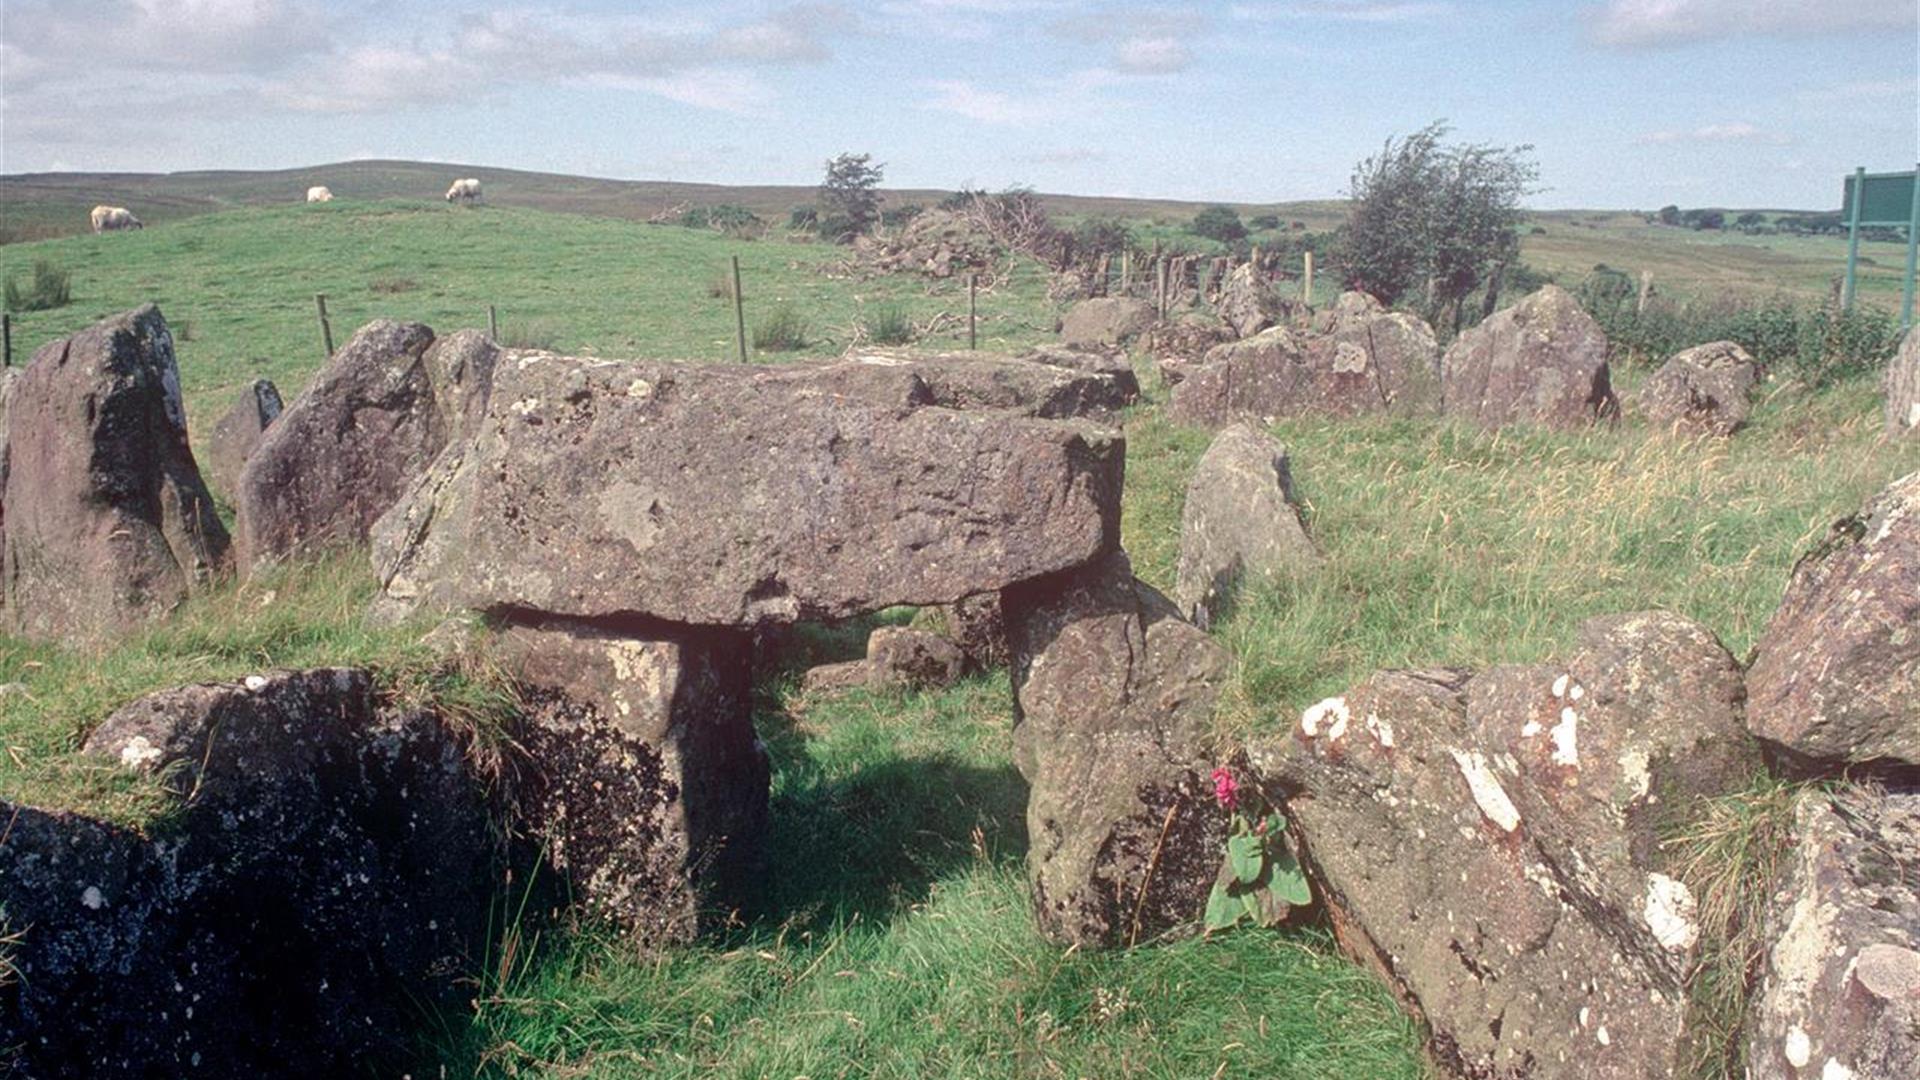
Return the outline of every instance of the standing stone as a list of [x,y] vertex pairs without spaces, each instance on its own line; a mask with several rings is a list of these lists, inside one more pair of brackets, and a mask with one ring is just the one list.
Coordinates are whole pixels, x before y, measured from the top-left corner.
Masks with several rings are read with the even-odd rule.
[[1550,284],[1462,333],[1442,358],[1442,400],[1445,413],[1492,428],[1520,422],[1556,429],[1577,429],[1618,415],[1618,404],[1611,387],[1605,334],[1573,296],[1558,286]]
[[232,408],[216,423],[206,449],[206,471],[219,490],[231,493],[237,490],[240,473],[267,428],[284,409],[277,387],[269,380],[259,378],[244,390]]
[[238,561],[245,571],[301,553],[364,543],[369,528],[427,468],[445,446],[463,437],[486,409],[497,350],[479,331],[463,331],[438,342],[425,325],[380,320],[366,325],[336,353],[309,386],[266,431],[242,471],[235,492]]
[[4,564],[5,621],[9,631],[37,638],[97,642],[168,611],[228,566],[228,540],[188,445],[186,423],[171,335],[158,309],[150,304],[43,347],[13,385],[7,423],[8,447],[4,502],[5,549]]
[[1147,331],[1156,321],[1155,307],[1146,301],[1122,297],[1104,297],[1079,301],[1063,317],[1060,334],[1062,343],[1071,346],[1115,347],[1124,346]]
[[1209,626],[1244,577],[1268,580],[1297,577],[1316,569],[1322,558],[1307,533],[1294,492],[1287,451],[1276,439],[1243,423],[1235,423],[1217,435],[1196,468],[1186,490],[1175,600],[1183,614],[1203,629]]
[[1796,809],[1796,842],[1768,917],[1767,932],[1771,945],[1750,1014],[1748,1064],[1752,1080],[1906,1080],[1920,1061],[1920,793],[1895,793],[1856,788],[1833,795],[1809,791]]
[[533,707],[522,738],[531,771],[521,795],[522,824],[589,911],[649,944],[688,941],[701,928],[720,924],[764,885],[770,771],[767,755],[751,724],[750,643],[738,632],[655,626],[614,630],[556,619],[511,625],[496,640],[496,653],[526,688]]
[[1745,425],[1752,409],[1751,395],[1760,378],[1760,366],[1742,347],[1730,341],[1719,341],[1684,350],[1676,354],[1642,385],[1638,397],[1639,406],[1652,423],[1686,432],[1726,437]]
[[[8,435],[9,415],[22,368],[7,366],[0,369],[0,567],[4,567],[5,537],[5,491],[9,466]],[[0,588],[0,608],[4,608],[5,602],[4,588]]]
[[940,635],[955,644],[964,656],[968,670],[978,672],[1004,667],[1008,660],[1005,623],[1000,594],[995,591],[969,595],[949,604],[921,608],[915,615],[912,626]]
[[1128,946],[1198,920],[1220,865],[1228,820],[1214,801],[1203,747],[1216,697],[1229,665],[1224,649],[1182,619],[1167,598],[1133,577],[1125,555],[1116,554],[1085,569],[1012,587],[1004,594],[1016,705],[1015,762],[1030,783],[1028,867],[1036,918],[1044,934],[1061,943],[1089,946]]
[[1887,434],[1894,436],[1909,436],[1920,432],[1920,326],[1907,331],[1896,354],[1889,363],[1884,382],[1885,402],[1884,408]]
[[1759,641],[1747,680],[1748,714],[1753,732],[1785,753],[1787,762],[1802,768],[1920,765],[1920,586],[1920,472],[1893,482],[1859,513],[1835,523],[1825,542],[1798,562],[1779,608]]
[[1223,287],[1215,309],[1222,321],[1240,338],[1250,337],[1274,325],[1279,313],[1279,305],[1270,288],[1258,275],[1252,263],[1245,263],[1232,270]]
[[1453,670],[1380,671],[1349,692],[1306,708],[1292,730],[1249,747],[1252,765],[1282,793],[1297,844],[1344,947],[1381,970],[1429,1025],[1435,1056],[1458,1075],[1498,1077],[1579,1075],[1623,1080],[1673,1075],[1683,1062],[1688,980],[1698,959],[1697,902],[1664,861],[1661,827],[1683,827],[1706,799],[1738,789],[1757,771],[1757,757],[1740,732],[1738,668],[1710,633],[1674,615],[1650,613],[1589,621],[1577,649],[1559,663],[1495,669],[1480,677]]
[[843,619],[893,606],[938,604],[1084,563],[1116,548],[1125,441],[1115,432],[1076,421],[1033,419],[998,409],[958,409],[936,404],[918,364],[856,361],[778,366],[706,365],[510,354],[499,365],[492,408],[472,443],[454,447],[376,529],[374,556],[385,590],[381,610],[400,613],[422,604],[483,611],[528,610],[588,619],[641,615],[686,624],[748,629],[760,623]]
[[944,353],[921,349],[893,348],[864,348],[848,354],[844,360],[871,365],[908,365],[925,382],[930,404],[956,409],[998,409],[1038,418],[1105,418],[1136,401],[1139,391],[1137,378],[1122,350],[1040,345],[1016,355],[969,352]]

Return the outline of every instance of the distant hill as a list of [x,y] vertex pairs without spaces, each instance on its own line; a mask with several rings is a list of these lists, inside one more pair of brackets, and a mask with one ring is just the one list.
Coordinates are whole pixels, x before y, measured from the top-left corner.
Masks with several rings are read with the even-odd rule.
[[[300,202],[309,185],[327,185],[338,199],[441,198],[451,179],[471,176],[481,179],[489,203],[642,221],[677,207],[730,203],[745,206],[770,221],[784,221],[792,207],[814,201],[816,188],[797,185],[736,186],[685,182],[617,180],[457,164],[377,160],[338,163],[275,171],[205,171],[170,173],[43,173],[0,176],[0,243],[49,238],[86,231],[88,211],[97,204],[124,205],[149,224],[239,206]],[[1042,194],[1049,212],[1062,216],[1101,215],[1187,219],[1205,202]],[[1344,202],[1320,201],[1264,204],[1231,204],[1245,216],[1273,212],[1319,229],[1336,223],[1344,214]],[[943,190],[901,189],[884,192],[889,203],[931,205],[951,193]]]

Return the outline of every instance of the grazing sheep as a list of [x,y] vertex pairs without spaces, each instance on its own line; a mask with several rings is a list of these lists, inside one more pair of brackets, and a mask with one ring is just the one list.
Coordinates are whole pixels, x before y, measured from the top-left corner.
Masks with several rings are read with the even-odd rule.
[[101,205],[93,208],[90,214],[92,230],[96,234],[104,232],[144,228],[143,223],[125,208]]
[[323,203],[332,201],[333,195],[327,186],[312,186],[306,192],[306,203]]
[[480,180],[473,178],[455,180],[448,190],[445,196],[446,201],[453,202],[457,200],[465,202],[475,202],[481,198],[481,185]]

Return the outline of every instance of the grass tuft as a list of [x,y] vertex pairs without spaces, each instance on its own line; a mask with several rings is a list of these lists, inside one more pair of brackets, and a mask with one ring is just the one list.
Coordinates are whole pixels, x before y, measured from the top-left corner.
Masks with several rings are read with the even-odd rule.
[[876,308],[862,323],[868,341],[878,345],[908,345],[916,338],[916,329],[904,310],[896,305],[889,304]]
[[752,333],[753,348],[760,352],[790,352],[805,349],[809,344],[810,326],[806,319],[789,305],[783,304],[774,309],[771,314],[755,326]]

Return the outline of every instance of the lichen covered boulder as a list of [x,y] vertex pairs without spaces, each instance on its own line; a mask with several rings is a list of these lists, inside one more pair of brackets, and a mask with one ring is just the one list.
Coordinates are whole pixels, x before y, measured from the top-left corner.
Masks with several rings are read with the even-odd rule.
[[270,380],[257,379],[242,390],[230,409],[216,423],[206,445],[204,457],[206,474],[222,492],[236,492],[241,471],[267,428],[285,408],[276,387]]
[[1306,530],[1294,491],[1287,449],[1276,440],[1244,423],[1235,423],[1215,437],[1187,484],[1182,521],[1180,554],[1174,598],[1183,615],[1205,629],[1230,599],[1244,577],[1271,581],[1299,577],[1311,573],[1323,560]]
[[1100,297],[1080,301],[1071,307],[1062,318],[1060,337],[1063,344],[1070,346],[1095,347],[1114,347],[1127,345],[1148,331],[1157,319],[1153,305],[1143,300],[1125,297]]
[[1180,617],[1169,600],[1133,577],[1126,557],[1117,554],[1086,569],[1009,588],[1004,596],[1016,703],[1015,762],[1030,784],[1028,868],[1036,920],[1044,933],[1058,942],[1088,946],[1129,945],[1198,921],[1219,867],[1227,823],[1208,782],[1207,729],[1229,661],[1224,649]]
[[1920,326],[1907,331],[1895,355],[1889,362],[1884,378],[1884,413],[1887,434],[1898,437],[1920,433]]
[[1796,565],[1782,601],[1759,641],[1747,680],[1748,716],[1754,733],[1774,746],[1788,765],[1804,770],[1836,769],[1849,766],[1920,767],[1920,625],[1920,472],[1893,482],[1857,514],[1835,523],[1824,542]]
[[96,643],[170,611],[191,592],[208,584],[228,566],[228,538],[190,449],[172,337],[159,310],[149,304],[42,347],[10,387],[4,496],[4,618],[8,631],[30,637]]
[[1558,286],[1548,285],[1461,334],[1442,356],[1442,405],[1445,413],[1490,428],[1519,423],[1564,430],[1581,428],[1618,415],[1618,403],[1612,389],[1606,335],[1572,295]]
[[1216,307],[1216,313],[1237,338],[1250,337],[1274,325],[1278,320],[1280,305],[1270,285],[1263,280],[1252,263],[1243,263],[1230,272],[1221,288]]
[[1920,1055],[1920,793],[1851,789],[1831,796],[1815,791],[1804,795],[1795,815],[1795,843],[1769,914],[1766,935],[1772,941],[1749,1014],[1747,1062],[1752,1080],[1896,1080],[1912,1076]]
[[1637,398],[1638,406],[1651,423],[1686,433],[1728,436],[1744,426],[1752,409],[1751,396],[1762,375],[1758,363],[1736,343],[1722,340],[1679,351],[1641,385]]
[[851,361],[766,367],[601,360],[510,353],[497,368],[492,405],[474,441],[451,449],[375,529],[374,554],[389,611],[427,604],[481,611],[523,610],[584,619],[647,617],[694,625],[750,628],[758,624],[842,619],[894,606],[944,603],[1085,563],[1117,547],[1124,442],[1115,432],[1082,422],[1031,418],[1009,410],[938,405],[932,386],[940,377],[915,363]]

